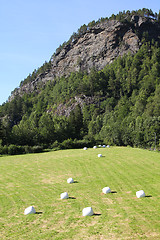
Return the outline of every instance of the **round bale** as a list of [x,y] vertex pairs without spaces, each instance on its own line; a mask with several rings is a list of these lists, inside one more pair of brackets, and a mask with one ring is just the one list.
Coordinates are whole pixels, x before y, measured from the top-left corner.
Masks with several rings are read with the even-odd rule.
[[145,197],[145,192],[142,190],[138,191],[136,193],[137,198],[140,198]]
[[93,211],[92,207],[87,207],[83,209],[82,214],[84,216],[92,216],[94,214]]
[[104,187],[102,190],[102,191],[104,194],[111,193],[111,189],[108,187]]
[[67,180],[67,184],[68,183],[70,184],[74,182],[73,178],[68,178]]
[[102,154],[98,154],[98,157],[102,157]]
[[69,198],[68,193],[66,192],[62,193],[61,193],[60,197],[62,198],[60,199],[65,199]]
[[33,214],[37,213],[36,212],[34,207],[33,206],[29,206],[31,207],[26,208],[24,212],[24,215]]

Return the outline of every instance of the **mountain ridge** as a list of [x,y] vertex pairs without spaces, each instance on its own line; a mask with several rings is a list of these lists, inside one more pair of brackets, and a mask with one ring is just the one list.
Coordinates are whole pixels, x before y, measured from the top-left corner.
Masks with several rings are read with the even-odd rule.
[[41,73],[32,81],[25,84],[22,83],[20,87],[14,90],[9,98],[10,102],[16,95],[22,96],[26,93],[29,94],[33,92],[39,92],[41,88],[49,81],[54,81],[57,77],[68,76],[71,72],[84,71],[90,72],[91,68],[96,68],[96,70],[100,70],[104,68],[108,64],[109,64],[116,58],[125,54],[129,53],[134,54],[140,49],[144,35],[146,34],[148,38],[153,39],[156,41],[160,41],[159,37],[160,33],[160,25],[151,18],[142,17],[142,16],[133,15],[130,21],[107,20],[92,27],[88,29],[78,38],[73,39],[68,43],[60,50],[55,53],[52,57],[50,61],[50,68],[45,71]]

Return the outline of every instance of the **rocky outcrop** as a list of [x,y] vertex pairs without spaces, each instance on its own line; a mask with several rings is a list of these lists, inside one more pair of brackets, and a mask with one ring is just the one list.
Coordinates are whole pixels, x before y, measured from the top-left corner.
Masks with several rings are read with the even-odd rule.
[[[68,101],[68,102],[53,106],[53,108],[51,108],[46,111],[48,112],[52,112],[56,115],[60,116],[64,116],[68,117],[73,110],[74,110],[77,105],[79,105],[83,110],[83,107],[91,104],[94,104],[98,106],[100,100],[95,97],[89,97],[85,95],[78,95],[80,96],[76,96]],[[57,108],[54,109],[54,106],[55,107]]]
[[133,54],[138,51],[140,42],[137,35],[133,32],[131,28],[117,21],[110,21],[100,24],[90,29],[80,38],[76,42],[71,43],[69,47],[63,49],[53,60],[52,67],[53,65],[52,71],[49,73],[53,76],[62,76],[64,73],[67,74],[74,71],[85,70],[89,72],[91,68],[95,67],[99,70],[103,68],[107,64],[113,61],[117,57],[126,53],[130,50]]
[[141,45],[141,39],[144,32],[148,32],[148,36],[152,39],[159,40],[160,32],[160,28],[159,24],[155,22],[151,19],[144,18],[137,16],[132,16],[131,22],[124,21],[123,23],[115,20],[106,21],[88,29],[87,31],[78,38],[74,40],[68,44],[52,58],[52,66],[50,71],[40,75],[33,81],[24,85],[19,88],[15,90],[10,99],[11,100],[16,94],[22,95],[25,93],[30,93],[34,91],[40,91],[40,89],[47,81],[52,80],[63,75],[67,75],[73,72],[81,70],[89,72],[94,66],[98,70],[100,70],[110,63],[116,58],[130,52],[134,54],[138,51]]

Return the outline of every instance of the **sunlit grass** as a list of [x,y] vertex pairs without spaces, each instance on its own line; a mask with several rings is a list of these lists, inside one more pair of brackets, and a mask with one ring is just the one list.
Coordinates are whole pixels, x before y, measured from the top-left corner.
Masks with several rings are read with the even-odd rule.
[[[145,150],[116,147],[111,148],[89,149],[85,151],[83,149],[75,150],[67,150],[37,154],[33,154],[18,156],[14,156],[0,157],[0,239],[88,239],[160,239],[160,154],[157,152],[152,152]],[[95,215],[88,217],[82,217],[82,208],[92,206]],[[28,215],[23,214],[26,207],[33,205],[38,214]],[[142,190],[146,193],[147,197],[139,199],[136,198],[136,191]],[[107,186],[111,188],[112,193],[106,195],[102,194],[102,188]],[[60,194],[67,191],[70,199],[60,200]],[[67,179],[72,176],[76,183],[68,184]],[[103,157],[98,158],[98,153],[102,153]]]

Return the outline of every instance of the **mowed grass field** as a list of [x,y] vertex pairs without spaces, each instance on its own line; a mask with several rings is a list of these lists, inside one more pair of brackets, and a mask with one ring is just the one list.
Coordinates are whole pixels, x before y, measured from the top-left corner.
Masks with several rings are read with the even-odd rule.
[[[106,148],[89,149],[85,151],[81,149],[55,151],[38,154],[34,154],[0,157],[0,239],[33,239],[76,239],[91,239],[95,240],[102,239],[160,239],[160,153],[151,151],[124,147],[112,147]],[[95,215],[88,217],[82,217],[82,211],[84,207],[92,206]],[[24,210],[31,205],[35,207],[37,214],[24,215]],[[138,199],[135,192],[143,189],[147,197]],[[67,190],[70,199],[61,200],[59,195]],[[102,188],[107,186],[111,188],[112,193],[106,194],[102,194]],[[70,184],[66,183],[69,176],[74,179],[76,183]],[[98,153],[100,153],[104,156],[98,159]]]

